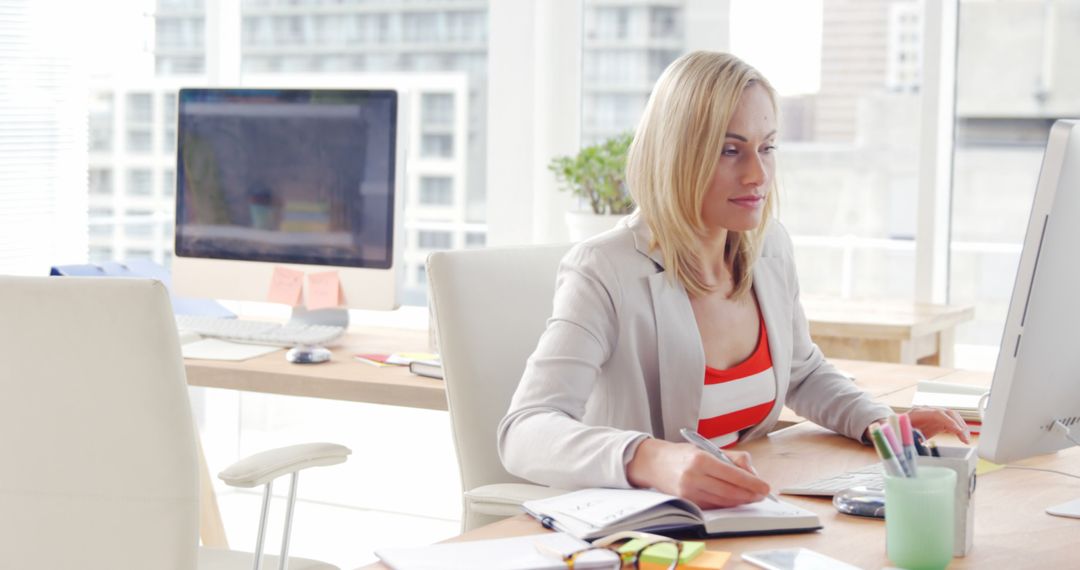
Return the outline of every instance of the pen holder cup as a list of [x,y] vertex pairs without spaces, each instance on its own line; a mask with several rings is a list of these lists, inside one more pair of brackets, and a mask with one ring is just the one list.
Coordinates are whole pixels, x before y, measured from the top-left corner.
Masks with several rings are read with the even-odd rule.
[[951,469],[943,467],[920,467],[916,478],[885,476],[885,487],[886,547],[888,558],[897,566],[912,570],[945,568],[953,558],[954,526],[954,504],[956,480],[956,473]]
[[954,503],[954,528],[953,556],[964,557],[971,549],[973,544],[974,528],[974,494],[976,487],[976,469],[978,461],[975,447],[946,447],[938,446],[940,457],[922,456],[917,457],[919,467],[943,467],[953,470],[956,474],[956,481]]

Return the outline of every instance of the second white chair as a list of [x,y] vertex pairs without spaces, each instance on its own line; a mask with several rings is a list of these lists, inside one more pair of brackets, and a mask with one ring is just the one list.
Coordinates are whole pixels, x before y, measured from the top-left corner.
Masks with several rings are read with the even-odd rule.
[[530,484],[508,473],[501,464],[496,447],[496,426],[505,414],[525,367],[526,360],[535,348],[552,310],[556,273],[559,262],[571,246],[560,245],[437,252],[428,257],[429,292],[444,371],[451,422],[463,489],[462,530],[468,530],[521,512],[520,505],[525,500],[550,496],[563,491]]

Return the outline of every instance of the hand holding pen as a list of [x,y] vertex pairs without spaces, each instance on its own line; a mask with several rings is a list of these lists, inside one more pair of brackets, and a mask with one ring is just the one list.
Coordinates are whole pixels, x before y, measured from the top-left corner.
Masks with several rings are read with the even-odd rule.
[[[744,468],[738,465],[721,449],[710,440],[702,436],[695,431],[687,428],[682,428],[680,431],[681,436],[690,443],[728,465],[742,469]],[[765,496],[774,501],[779,500],[770,492]],[[751,468],[746,470],[756,475],[756,472]]]

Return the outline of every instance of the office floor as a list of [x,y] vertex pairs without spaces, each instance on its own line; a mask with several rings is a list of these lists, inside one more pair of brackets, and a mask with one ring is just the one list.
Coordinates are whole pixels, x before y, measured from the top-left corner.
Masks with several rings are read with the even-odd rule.
[[[385,547],[429,544],[458,534],[460,515],[459,475],[451,439],[449,421],[445,412],[322,400],[192,388],[191,397],[212,477],[241,456],[274,447],[310,441],[333,441],[350,447],[354,453],[346,464],[305,471],[301,476],[290,551],[293,555],[323,560],[349,570],[376,560],[374,550]],[[261,503],[261,490],[235,490],[216,483],[220,506],[231,549],[253,551]],[[276,486],[267,539],[267,551],[276,553],[280,546],[287,479]]]

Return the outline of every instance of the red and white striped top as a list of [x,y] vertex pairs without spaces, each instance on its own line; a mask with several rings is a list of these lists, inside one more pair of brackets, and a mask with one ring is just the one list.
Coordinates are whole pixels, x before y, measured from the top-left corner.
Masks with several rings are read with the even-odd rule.
[[759,316],[760,324],[759,342],[751,356],[731,369],[719,370],[706,366],[703,391],[699,413],[698,432],[721,447],[730,447],[738,442],[740,432],[761,422],[767,417],[776,400],[776,381],[768,345],[767,332],[763,318]]

